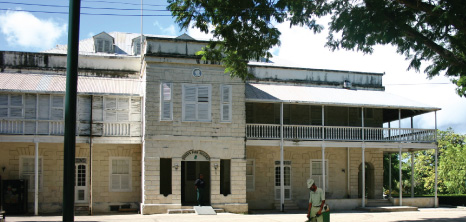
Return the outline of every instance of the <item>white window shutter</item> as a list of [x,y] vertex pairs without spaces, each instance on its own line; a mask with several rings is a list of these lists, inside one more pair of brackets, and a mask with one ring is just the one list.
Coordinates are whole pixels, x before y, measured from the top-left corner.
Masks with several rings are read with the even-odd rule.
[[110,109],[115,110],[117,108],[116,99],[117,98],[105,98],[105,107],[106,109]]
[[0,94],[0,106],[7,106],[8,104],[8,94]]
[[197,91],[195,86],[187,85],[183,85],[183,120],[189,121],[193,121],[197,119],[196,92]]
[[231,122],[232,118],[232,113],[231,115],[232,109],[232,87],[229,85],[224,85],[222,86],[221,87],[221,121],[224,122]]
[[172,84],[170,83],[162,83],[161,96],[161,119],[164,120],[172,120]]

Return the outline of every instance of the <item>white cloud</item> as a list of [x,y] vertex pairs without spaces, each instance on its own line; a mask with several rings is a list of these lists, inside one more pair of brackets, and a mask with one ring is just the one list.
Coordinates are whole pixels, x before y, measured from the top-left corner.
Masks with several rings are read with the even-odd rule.
[[[406,61],[403,55],[397,54],[395,48],[389,45],[383,46],[376,46],[373,54],[365,55],[361,52],[341,50],[331,51],[325,46],[328,31],[324,30],[319,34],[315,34],[307,28],[297,27],[290,28],[289,23],[282,23],[277,26],[282,34],[280,38],[281,42],[281,47],[270,50],[275,54],[273,60],[279,61],[279,65],[284,65],[314,68],[385,73],[383,80],[387,92],[399,95],[430,106],[441,108],[437,116],[438,128],[443,130],[452,127],[457,132],[462,133],[466,133],[466,116],[463,112],[466,108],[466,99],[458,96],[455,92],[455,86],[451,84],[448,78],[443,76],[439,76],[429,80],[424,73],[416,73],[414,70],[406,71],[410,61]],[[435,128],[434,114],[427,114],[415,118],[415,127],[426,128]],[[322,24],[327,24],[327,19],[323,20]],[[448,83],[446,84],[436,84],[438,83]]]
[[0,15],[0,28],[1,32],[5,37],[9,45],[18,45],[22,47],[43,50],[51,48],[55,45],[60,37],[67,31],[67,24],[59,24],[51,19],[47,20],[42,20],[36,17],[32,14],[28,12],[20,12],[8,11],[5,13]]
[[153,25],[159,29],[161,31],[162,35],[168,35],[172,36],[176,35],[176,33],[175,26],[173,24],[168,27],[164,27],[161,25],[160,25],[158,21],[154,21]]
[[[201,31],[197,28],[193,28],[190,26],[187,31],[187,34],[192,37],[199,40],[208,40],[213,39],[213,35],[210,33],[207,34]],[[209,30],[212,30],[213,28],[213,26],[211,25],[209,25]]]

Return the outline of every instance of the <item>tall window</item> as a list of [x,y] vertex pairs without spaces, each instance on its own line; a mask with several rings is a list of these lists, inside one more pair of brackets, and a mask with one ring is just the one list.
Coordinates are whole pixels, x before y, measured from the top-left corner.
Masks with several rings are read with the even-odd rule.
[[161,86],[161,100],[160,98],[161,103],[160,106],[161,120],[172,120],[172,114],[173,110],[172,105],[172,87],[173,87],[172,83],[162,83]]
[[192,121],[207,122],[211,121],[211,85],[201,85],[185,84],[182,91],[183,99],[183,110],[182,108],[183,121]]
[[[31,192],[35,190],[35,157],[31,156],[23,156],[21,157],[20,158],[20,178],[26,180],[27,180],[28,186],[28,191]],[[39,175],[39,190],[43,189],[42,188],[42,157],[39,157],[39,161],[38,165],[39,167],[38,171]]]
[[229,194],[231,194],[231,160],[227,159],[221,159],[220,162],[220,194],[222,194],[225,196],[227,196]]
[[232,86],[230,85],[223,85],[219,88],[221,88],[221,108],[220,106],[221,112],[221,122],[231,122],[232,120]]
[[114,158],[110,158],[110,190],[113,191],[131,191],[131,158],[129,157],[112,157]]
[[104,98],[105,106],[105,115],[104,117],[105,121],[129,121],[129,98],[120,98],[110,97],[106,97]]
[[[291,199],[291,161],[284,161],[284,187],[285,199]],[[280,199],[281,190],[280,165],[280,161],[275,161],[275,199]]]
[[60,95],[55,95],[51,96],[52,105],[51,108],[51,119],[54,120],[63,120],[64,118],[64,96]]
[[164,194],[162,195],[167,196],[172,193],[172,159],[170,158],[161,158],[160,161],[160,194]]
[[0,117],[23,118],[23,110],[24,106],[23,95],[19,94],[0,94]]
[[247,191],[254,191],[255,189],[255,161],[252,159],[247,159],[246,168],[246,187]]
[[[312,179],[314,179],[316,186],[322,188],[323,186],[322,166],[322,161],[321,159],[317,159],[315,160],[311,160],[311,170],[310,168],[311,175],[310,175]],[[325,178],[326,190],[327,192],[329,187],[328,178],[328,161],[326,160],[324,160],[325,168]]]

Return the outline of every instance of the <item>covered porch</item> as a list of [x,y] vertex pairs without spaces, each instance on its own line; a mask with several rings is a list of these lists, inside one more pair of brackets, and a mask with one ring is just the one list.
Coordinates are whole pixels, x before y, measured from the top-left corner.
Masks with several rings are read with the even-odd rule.
[[[299,86],[259,84],[247,84],[246,89],[246,139],[247,158],[250,159],[249,151],[267,148],[277,151],[279,160],[277,165],[279,172],[275,174],[275,181],[279,181],[279,209],[284,210],[290,191],[287,191],[287,172],[294,168],[287,169],[286,163],[294,164],[289,158],[297,155],[312,156],[308,162],[304,160],[305,165],[310,164],[311,170],[299,172],[299,176],[306,179],[314,174],[311,169],[318,161],[321,180],[320,186],[328,196],[328,176],[335,183],[340,182],[346,184],[346,195],[330,195],[328,202],[336,206],[344,202],[343,206],[336,208],[357,207],[365,207],[368,203],[368,198],[373,199],[382,198],[383,176],[383,152],[394,152],[400,153],[426,149],[437,149],[436,140],[436,112],[439,108],[427,106],[404,98],[381,91],[361,90],[352,90],[303,86]],[[428,129],[420,127],[415,127],[414,117],[430,112],[434,114],[433,122],[434,128]],[[403,206],[403,198],[401,194],[399,200],[393,200],[392,204]],[[366,193],[368,183],[372,186],[371,191]],[[402,127],[403,123],[409,122],[410,127]],[[296,155],[295,151],[303,148],[303,152]],[[372,174],[371,181],[366,181],[368,174]],[[314,163],[316,152],[320,159]],[[298,182],[298,186],[304,187],[304,182]],[[342,171],[345,177],[336,175]],[[347,166],[342,166],[342,162],[346,162]],[[433,201],[434,205],[438,206],[437,201]],[[405,201],[410,204],[414,201]],[[331,163],[337,159],[337,163]]]

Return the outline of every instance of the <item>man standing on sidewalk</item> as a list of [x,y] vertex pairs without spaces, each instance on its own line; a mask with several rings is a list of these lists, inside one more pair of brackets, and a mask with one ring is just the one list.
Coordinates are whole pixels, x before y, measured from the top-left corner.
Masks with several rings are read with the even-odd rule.
[[313,179],[308,179],[307,182],[307,186],[310,190],[309,203],[307,218],[312,222],[323,222],[322,210],[325,203],[325,195],[322,189],[317,187],[315,184]]

